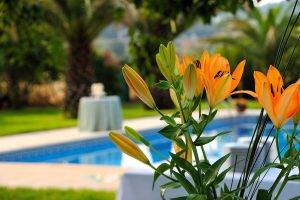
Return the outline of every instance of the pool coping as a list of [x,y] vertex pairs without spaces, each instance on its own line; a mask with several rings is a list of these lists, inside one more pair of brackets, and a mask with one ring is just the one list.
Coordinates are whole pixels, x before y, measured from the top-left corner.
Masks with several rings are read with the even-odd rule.
[[[80,132],[77,126],[72,128],[68,128],[58,129],[46,131],[42,131],[29,133],[25,133],[20,135],[6,136],[0,137],[0,154],[16,151],[24,149],[28,149],[40,147],[45,146],[61,144],[70,142],[74,142],[83,140],[100,138],[107,137],[109,131],[85,132]],[[160,116],[155,116],[153,117],[146,117],[134,119],[124,120],[123,122],[123,126],[129,126],[139,131],[143,130],[159,128],[166,124],[163,121],[159,120]],[[233,117],[240,115],[245,116],[254,116],[259,114],[260,110],[256,109],[249,109],[242,114],[237,113],[234,109],[223,109],[219,110],[216,117],[218,118]],[[204,110],[203,113],[208,113],[208,110]],[[196,117],[198,113],[192,113]],[[114,130],[118,132],[122,132],[122,130]]]
[[[98,165],[88,164],[52,163],[36,163],[14,162],[0,162],[0,186],[9,187],[50,188],[69,189],[79,189],[106,190],[115,191],[119,188],[121,179],[124,173],[137,171],[137,169],[130,169],[130,167]],[[89,132],[79,132],[77,127],[69,128],[46,131],[22,134],[23,135],[8,136],[0,137],[0,153],[15,151],[26,149],[35,148],[43,146],[54,145],[83,140],[106,137],[109,131]],[[164,122],[159,120],[159,116],[148,117],[126,120],[123,121],[123,125],[132,127],[139,131],[150,129],[159,128],[163,126]],[[217,115],[217,118],[230,117],[234,117],[239,114],[233,110],[220,110]],[[256,116],[259,114],[259,110],[248,110],[242,115],[251,116]],[[144,172],[148,170],[144,166],[140,169]],[[198,113],[194,113],[196,118],[197,114]],[[207,110],[203,112],[208,112]]]
[[121,167],[98,165],[90,165],[62,163],[57,164],[47,163],[28,163],[0,162],[0,186],[12,188],[21,187],[40,189],[45,188],[74,189],[86,189],[99,190],[116,191],[120,184],[121,178],[125,172],[125,169]]

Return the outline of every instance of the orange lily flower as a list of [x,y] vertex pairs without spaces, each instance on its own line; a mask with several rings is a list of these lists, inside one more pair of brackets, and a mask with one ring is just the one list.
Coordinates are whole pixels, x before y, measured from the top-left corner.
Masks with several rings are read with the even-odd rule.
[[299,124],[300,118],[300,79],[295,83],[299,86],[298,87],[295,97],[297,100],[296,100],[298,103],[298,112],[294,115],[293,120],[294,124],[297,125]]
[[202,78],[201,74],[201,70],[200,65],[197,65],[197,59],[195,62],[192,56],[184,56],[182,59],[182,60],[179,64],[178,59],[177,62],[178,62],[177,65],[179,74],[183,76],[184,75],[187,68],[190,64],[194,64],[196,68],[196,81],[195,96],[199,96],[203,91],[204,87]]
[[244,69],[245,63],[246,61],[244,60],[239,63],[236,68],[232,74],[230,74],[230,66],[228,60],[219,54],[215,54],[210,56],[206,50],[202,55],[200,60],[201,72],[204,85],[206,92],[207,98],[210,108],[214,108],[218,104],[232,94],[238,85],[241,79]]
[[294,116],[298,113],[300,108],[299,104],[299,100],[297,94],[298,89],[299,91],[299,84],[296,83],[292,84],[285,89],[283,89],[283,80],[280,72],[273,66],[271,64],[267,72],[267,77],[262,73],[258,71],[254,71],[255,87],[255,93],[250,91],[243,91],[257,98],[260,104],[266,111],[269,117],[273,123],[276,128],[278,129],[284,125],[290,118]]

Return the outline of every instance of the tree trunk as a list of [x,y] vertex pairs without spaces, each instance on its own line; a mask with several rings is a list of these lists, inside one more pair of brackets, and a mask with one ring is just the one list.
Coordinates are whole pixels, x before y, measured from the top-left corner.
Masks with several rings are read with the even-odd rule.
[[81,97],[90,95],[90,88],[93,81],[93,71],[92,64],[91,60],[92,52],[91,46],[89,42],[85,42],[82,38],[78,37],[81,39],[70,43],[68,55],[68,66],[66,74],[66,84],[67,84],[65,101],[64,105],[64,109],[68,116],[73,118],[77,117],[79,101]]
[[19,108],[22,106],[22,102],[20,92],[19,82],[17,77],[16,76],[17,73],[16,72],[15,74],[13,69],[12,71],[10,67],[10,71],[9,69],[6,74],[7,76],[7,93],[9,100],[10,106],[13,108]]

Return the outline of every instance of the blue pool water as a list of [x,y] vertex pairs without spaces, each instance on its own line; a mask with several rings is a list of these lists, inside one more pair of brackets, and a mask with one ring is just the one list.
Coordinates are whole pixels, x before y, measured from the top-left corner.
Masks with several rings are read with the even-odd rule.
[[[106,137],[85,140],[67,143],[41,147],[17,151],[0,154],[0,161],[17,162],[36,162],[59,163],[76,163],[89,164],[112,165],[121,165],[122,154],[110,140],[110,139]],[[251,136],[255,127],[256,117],[252,116],[243,116],[241,117],[233,117],[217,119],[206,128],[205,134],[214,134],[221,131],[230,130],[233,132],[229,134],[221,137],[217,140],[217,148],[208,152],[208,156],[220,156],[222,147],[225,143],[236,141],[236,137],[247,136]],[[165,156],[168,157],[171,146],[171,142],[156,132],[160,129],[149,130],[141,131],[141,134],[157,149]],[[161,156],[151,150],[150,151],[153,162],[158,162],[162,160]],[[284,147],[286,143],[283,134],[281,134],[280,145]],[[266,135],[269,132],[270,126],[268,126],[265,132]]]

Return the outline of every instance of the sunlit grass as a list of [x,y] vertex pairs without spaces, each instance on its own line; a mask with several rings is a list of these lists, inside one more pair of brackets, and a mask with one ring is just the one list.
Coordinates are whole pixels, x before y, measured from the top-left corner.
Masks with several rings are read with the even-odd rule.
[[115,198],[115,192],[102,191],[86,190],[70,190],[48,189],[36,189],[20,188],[12,189],[1,187],[0,188],[0,199],[3,200],[114,200]]
[[50,107],[44,107],[42,108],[26,108],[18,110],[6,110],[0,111],[0,136],[13,134],[18,133],[22,133],[35,131],[55,129],[56,128],[60,128],[76,126],[78,120],[66,118],[63,114],[62,110],[60,108]]
[[[26,108],[18,110],[4,110],[0,111],[0,136],[16,134],[30,132],[38,131],[55,129],[60,128],[73,127],[77,125],[77,119],[70,119],[64,116],[61,108],[53,107],[38,107],[36,108]],[[142,117],[146,117],[158,115],[155,111],[147,109],[141,104],[137,103],[131,104],[124,104],[122,112],[124,119],[130,119]],[[260,108],[256,101],[248,101],[248,108]],[[232,103],[224,102],[218,108],[233,108]],[[166,114],[173,112],[174,110],[170,109],[161,111]],[[202,103],[202,108],[207,109],[208,107],[206,103]]]

